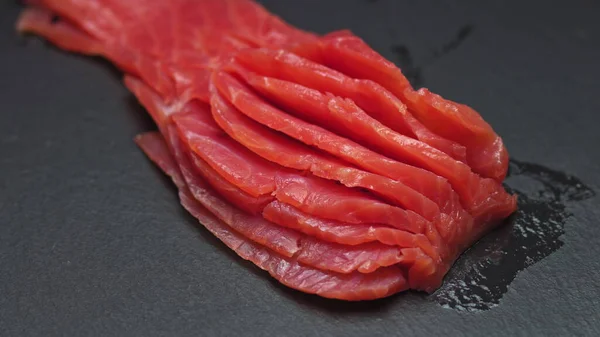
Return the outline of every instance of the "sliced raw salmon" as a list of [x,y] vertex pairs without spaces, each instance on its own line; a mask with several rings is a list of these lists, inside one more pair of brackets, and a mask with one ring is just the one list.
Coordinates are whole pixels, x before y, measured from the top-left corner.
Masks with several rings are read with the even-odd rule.
[[[466,161],[466,149],[457,143],[450,141],[439,136],[429,130],[407,111],[406,107],[399,99],[375,82],[361,79],[354,79],[332,69],[284,50],[271,50],[264,48],[258,49],[246,49],[235,54],[235,59],[243,67],[260,75],[286,81],[290,81],[301,86],[353,100],[359,107],[382,124],[403,135],[421,140],[427,144],[444,152],[456,159],[462,161]],[[239,71],[240,67],[230,63],[226,65],[230,69]],[[255,79],[250,84],[262,84]]]
[[408,288],[434,291],[458,255],[516,209],[516,199],[505,191],[501,184],[507,170],[507,153],[501,139],[473,108],[447,100],[425,89],[414,90],[399,69],[347,30],[320,36],[292,27],[251,0],[176,0],[160,3],[152,0],[29,0],[16,29],[41,35],[64,50],[106,58],[125,73],[125,84],[147,110],[168,142],[155,132],[136,137],[137,144],[175,181],[183,204],[204,226],[240,255],[292,288],[330,298],[356,300],[380,298]]
[[[406,289],[407,285],[405,274],[401,268],[395,267],[374,268],[368,263],[363,266],[369,273],[354,272],[344,273],[331,272],[308,266],[298,260],[303,259],[310,259],[314,257],[287,257],[249,240],[247,236],[242,235],[217,217],[210,211],[201,205],[192,195],[185,185],[178,184],[183,179],[169,153],[166,144],[160,142],[161,136],[155,132],[138,136],[136,141],[148,155],[154,161],[179,185],[181,203],[206,228],[243,258],[251,261],[287,286],[304,292],[317,294],[324,297],[348,300],[364,300],[381,298]],[[388,256],[380,261],[390,261]],[[328,249],[320,253],[330,254]],[[309,243],[308,247],[318,249]],[[400,256],[395,252],[391,256]],[[299,253],[300,256],[308,253]],[[397,260],[391,257],[391,261]]]
[[371,80],[380,84],[402,100],[408,107],[410,112],[424,125],[437,134],[447,139],[452,140],[466,147],[467,151],[467,161],[474,171],[484,176],[500,181],[504,179],[508,165],[508,154],[500,138],[478,113],[468,106],[444,99],[426,89],[414,90],[399,68],[369,47],[363,40],[356,36],[349,34],[325,36],[319,43],[322,48],[322,52],[319,58],[327,65],[352,77]]
[[297,141],[264,126],[245,116],[222,97],[220,93],[214,92],[211,99],[212,115],[219,126],[231,137],[255,153],[268,160],[286,167],[310,172],[317,176],[327,179],[338,181],[346,186],[364,188],[390,202],[404,208],[412,210],[432,221],[440,212],[439,207],[433,202],[416,191],[398,181],[389,178],[363,171],[324,152],[313,149]]

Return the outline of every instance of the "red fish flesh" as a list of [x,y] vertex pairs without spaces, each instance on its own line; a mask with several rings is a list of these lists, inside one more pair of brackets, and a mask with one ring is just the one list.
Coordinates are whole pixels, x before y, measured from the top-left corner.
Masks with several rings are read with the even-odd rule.
[[16,29],[41,35],[63,50],[106,58],[125,74],[125,84],[152,117],[159,130],[135,137],[140,148],[175,182],[182,205],[206,228],[241,257],[249,260],[285,285],[304,292],[341,300],[366,300],[384,297],[409,289],[431,292],[439,287],[447,271],[462,252],[516,210],[516,198],[501,187],[508,168],[508,153],[501,139],[475,110],[423,89],[414,89],[398,68],[349,31],[342,30],[322,36],[295,28],[251,0],[178,0],[158,2],[151,0],[29,0]]

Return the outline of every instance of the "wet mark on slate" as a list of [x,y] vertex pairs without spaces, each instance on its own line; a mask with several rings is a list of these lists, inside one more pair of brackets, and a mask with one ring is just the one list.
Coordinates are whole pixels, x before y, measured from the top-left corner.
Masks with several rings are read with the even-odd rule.
[[396,60],[403,73],[414,87],[421,87],[424,83],[422,71],[425,67],[429,66],[445,55],[458,48],[471,34],[474,29],[474,25],[470,24],[463,25],[456,34],[455,38],[445,44],[440,48],[433,51],[430,57],[420,64],[418,66],[414,61],[413,57],[406,45],[392,45],[391,50],[396,56]]
[[519,210],[509,219],[508,223],[483,238],[460,257],[448,274],[442,287],[429,297],[444,307],[464,311],[481,311],[496,307],[509,286],[519,272],[544,258],[559,249],[564,243],[559,239],[564,233],[565,221],[573,215],[569,210],[569,204],[595,197],[595,192],[576,178],[539,165],[512,160],[506,184],[509,191],[518,195]]
[[409,50],[406,46],[402,45],[396,45],[392,46],[392,50],[397,56],[397,62],[403,73],[409,81],[414,87],[420,87],[423,83],[421,73],[421,67],[416,65],[411,54]]
[[433,52],[433,59],[437,59],[450,52],[458,48],[471,34],[475,26],[468,24],[460,28],[456,35],[454,39],[443,45],[440,49]]

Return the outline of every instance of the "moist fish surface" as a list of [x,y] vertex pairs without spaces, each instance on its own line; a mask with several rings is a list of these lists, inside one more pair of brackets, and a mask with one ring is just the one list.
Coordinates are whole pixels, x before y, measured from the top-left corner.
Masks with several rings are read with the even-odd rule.
[[29,0],[17,23],[17,30],[39,35],[66,51],[106,58],[124,74],[124,83],[156,123],[158,130],[135,137],[142,150],[172,179],[178,190],[181,204],[205,227],[242,258],[250,261],[287,286],[311,294],[343,300],[371,300],[410,289],[433,292],[459,255],[516,210],[516,198],[501,186],[508,169],[508,153],[501,138],[475,110],[422,88],[413,88],[400,69],[347,29],[321,36],[290,25],[252,0],[176,0],[160,2],[149,0]]

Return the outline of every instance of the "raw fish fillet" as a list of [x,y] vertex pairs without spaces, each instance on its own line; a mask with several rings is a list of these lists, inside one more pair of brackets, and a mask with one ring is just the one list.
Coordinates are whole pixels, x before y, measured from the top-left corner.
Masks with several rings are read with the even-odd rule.
[[159,133],[152,132],[139,135],[135,140],[146,153],[166,174],[170,176],[178,187],[181,203],[206,228],[244,259],[249,260],[268,272],[275,278],[290,287],[309,293],[317,294],[324,297],[351,300],[364,300],[384,297],[407,288],[407,282],[400,268],[392,267],[380,268],[369,273],[351,272],[343,274],[325,271],[307,266],[298,261],[299,258],[283,256],[250,240],[219,219],[198,202],[187,187],[177,165],[172,157],[169,149]]
[[182,205],[228,247],[291,288],[329,298],[348,300],[371,300],[409,289],[435,291],[459,254],[516,210],[516,198],[501,187],[508,168],[508,153],[501,139],[477,112],[465,105],[450,101],[423,88],[415,90],[397,67],[348,30],[341,30],[322,36],[295,28],[251,0],[29,0],[17,24],[17,30],[42,36],[64,50],[108,59],[125,74],[125,84],[151,116],[160,130],[135,137],[140,147],[176,184]]
[[249,239],[283,256],[294,257],[301,263],[321,269],[341,273],[349,273],[356,270],[367,273],[373,271],[381,266],[393,265],[402,261],[399,248],[375,243],[349,247],[334,243],[325,242],[315,238],[306,236],[293,230],[275,225],[260,216],[247,214],[221,199],[206,183],[193,174],[193,169],[190,158],[186,157],[186,150],[182,141],[178,137],[175,130],[172,126],[167,134],[174,151],[176,161],[184,179],[192,195],[206,209],[237,232]]
[[212,113],[214,119],[225,132],[235,140],[263,158],[289,168],[310,172],[315,175],[326,179],[335,180],[348,187],[358,187],[366,189],[395,205],[412,210],[430,220],[439,214],[439,207],[433,202],[425,198],[418,192],[395,180],[360,170],[336,158],[308,147],[255,122],[242,114],[225,100],[218,92],[214,92],[211,99]]
[[[297,85],[308,87],[318,91],[327,92],[337,96],[350,98],[362,109],[376,120],[401,134],[418,139],[429,145],[442,151],[460,161],[466,161],[466,151],[465,147],[441,137],[430,131],[408,112],[406,106],[392,94],[375,82],[361,79],[354,79],[332,69],[284,50],[263,49],[246,49],[236,54],[235,59],[242,67],[265,76],[292,82]],[[233,64],[229,64],[230,69],[239,71],[240,67]],[[267,78],[264,84],[268,88]]]
[[432,93],[425,88],[415,91],[399,68],[369,47],[362,39],[344,30],[341,34],[331,34],[313,43],[317,43],[319,47],[311,47],[310,50],[318,50],[318,56],[312,55],[321,60],[324,64],[349,76],[359,79],[368,79],[378,83],[402,100],[407,106],[412,114],[425,126],[440,136],[458,143],[466,147],[467,151],[467,160],[472,169],[483,176],[502,181],[506,175],[508,164],[508,154],[501,139],[476,111],[466,105],[453,102]]

